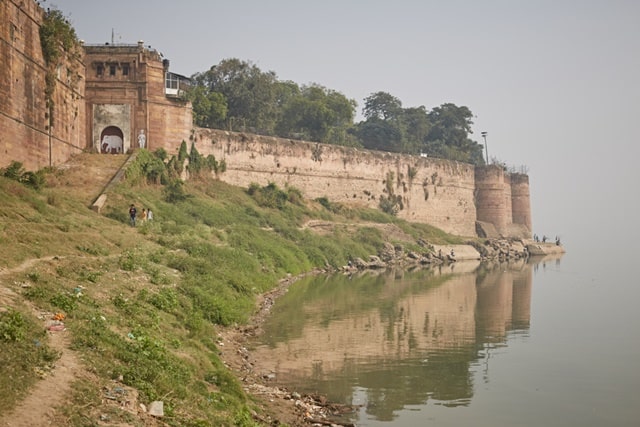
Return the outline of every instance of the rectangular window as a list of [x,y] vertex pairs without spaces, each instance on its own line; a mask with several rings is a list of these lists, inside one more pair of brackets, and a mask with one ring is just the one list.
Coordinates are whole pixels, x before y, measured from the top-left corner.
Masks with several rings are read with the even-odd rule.
[[116,74],[116,66],[115,64],[111,64],[109,67],[110,71],[109,72],[110,76],[115,76]]
[[129,74],[129,64],[122,64],[122,72],[123,76],[128,76]]
[[97,65],[97,76],[103,76],[104,72],[104,66],[102,65]]

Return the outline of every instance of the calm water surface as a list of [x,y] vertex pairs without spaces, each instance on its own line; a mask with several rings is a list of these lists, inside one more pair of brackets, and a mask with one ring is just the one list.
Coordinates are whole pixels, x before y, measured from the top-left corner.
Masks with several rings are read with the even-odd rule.
[[317,277],[297,282],[276,304],[262,336],[252,345],[255,357],[269,361],[278,383],[298,391],[324,393],[332,400],[361,406],[349,419],[359,426],[611,426],[640,426],[640,316],[638,308],[640,282],[632,273],[632,266],[569,252],[564,257],[482,266],[473,263],[413,272],[405,271],[372,275]]

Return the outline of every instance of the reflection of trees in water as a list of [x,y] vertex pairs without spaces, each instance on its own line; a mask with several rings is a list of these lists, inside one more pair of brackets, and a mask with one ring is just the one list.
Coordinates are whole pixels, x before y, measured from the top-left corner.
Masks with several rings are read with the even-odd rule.
[[[435,403],[451,406],[469,405],[473,394],[471,365],[488,364],[488,348],[505,344],[510,333],[529,330],[532,277],[532,264],[519,262],[483,265],[471,276],[461,282],[454,274],[438,275],[428,270],[357,277],[339,276],[310,278],[293,285],[277,303],[267,324],[262,342],[273,348],[286,348],[293,339],[303,341],[308,329],[320,326],[330,338],[332,334],[359,333],[356,329],[331,331],[346,318],[362,325],[362,334],[368,337],[372,333],[370,318],[377,324],[382,340],[379,344],[381,354],[354,357],[358,350],[335,348],[332,359],[324,364],[320,356],[307,361],[311,373],[291,381],[299,390],[327,394],[330,400],[352,403],[355,389],[362,389],[366,395],[368,413],[383,421],[393,420],[394,412],[408,405],[421,405],[432,399]],[[469,337],[456,328],[471,326]],[[433,307],[437,303],[449,304],[444,308]],[[336,353],[343,351],[345,358],[341,361]],[[293,375],[296,369],[289,367],[288,375]],[[471,319],[469,326],[459,319]],[[292,363],[305,363],[295,358]],[[421,307],[425,312],[416,313]]]

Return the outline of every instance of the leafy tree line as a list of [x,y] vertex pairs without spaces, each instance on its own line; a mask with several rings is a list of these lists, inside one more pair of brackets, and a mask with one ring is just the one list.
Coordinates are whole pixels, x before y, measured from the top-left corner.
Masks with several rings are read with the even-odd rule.
[[404,108],[400,100],[387,92],[377,92],[364,99],[363,121],[354,123],[357,102],[340,93],[317,84],[299,86],[296,82],[279,80],[273,71],[264,72],[252,63],[233,58],[224,60],[207,71],[193,75],[189,98],[192,102],[195,124],[202,127],[227,129],[237,131],[247,131],[259,134],[401,153],[422,154],[480,165],[484,164],[483,146],[470,138],[473,114],[468,107],[447,103],[428,111],[424,106]]

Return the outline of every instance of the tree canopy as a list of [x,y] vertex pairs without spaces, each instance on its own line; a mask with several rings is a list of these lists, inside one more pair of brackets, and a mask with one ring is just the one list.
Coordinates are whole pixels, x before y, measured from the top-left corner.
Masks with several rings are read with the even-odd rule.
[[291,81],[280,81],[274,71],[264,72],[252,63],[233,58],[222,61],[205,72],[192,75],[193,84],[189,96],[192,103],[195,124],[202,127],[219,128],[333,144],[354,146],[386,151],[412,154],[425,153],[431,156],[484,165],[483,146],[470,138],[473,114],[468,107],[447,103],[429,110],[424,106],[404,108],[400,99],[386,92],[376,92],[365,98],[362,113],[365,120],[354,123],[357,103],[339,92],[315,83],[301,86]]

